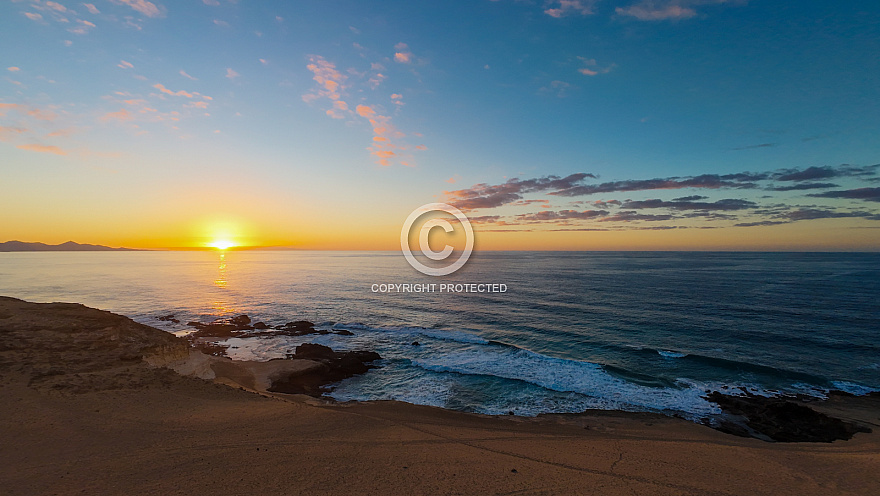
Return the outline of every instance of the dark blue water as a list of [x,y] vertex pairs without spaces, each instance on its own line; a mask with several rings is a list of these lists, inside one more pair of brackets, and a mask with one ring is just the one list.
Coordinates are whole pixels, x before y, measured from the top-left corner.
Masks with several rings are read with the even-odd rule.
[[[764,253],[713,253],[477,252],[463,270],[441,279],[416,273],[396,252],[230,252],[162,253],[74,253],[0,254],[0,294],[38,301],[76,301],[128,315],[139,321],[175,332],[186,328],[157,321],[156,316],[173,312],[183,321],[243,313],[274,324],[303,318],[355,332],[351,337],[337,335],[230,340],[230,356],[245,359],[278,358],[301,342],[318,342],[338,349],[375,348],[384,358],[381,368],[338,384],[333,394],[338,399],[393,399],[486,413],[574,412],[594,408],[658,411],[700,418],[717,411],[701,397],[707,390],[744,387],[760,394],[799,393],[821,395],[830,388],[860,393],[880,388],[880,254]],[[375,293],[373,283],[504,283],[506,293]]]

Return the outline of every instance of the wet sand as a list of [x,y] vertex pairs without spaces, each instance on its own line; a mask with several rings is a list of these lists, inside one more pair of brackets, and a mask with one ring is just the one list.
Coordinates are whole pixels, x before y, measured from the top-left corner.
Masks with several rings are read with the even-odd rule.
[[116,315],[69,304],[38,305],[0,297],[0,494],[693,494],[872,494],[880,484],[880,409],[872,398],[839,398],[818,407],[872,426],[875,432],[832,443],[773,443],[728,435],[691,422],[650,414],[607,412],[526,418],[481,416],[392,402],[337,405],[305,396],[259,392],[252,373],[224,373],[224,367],[192,367],[222,383],[182,375],[157,365],[192,363],[191,351],[183,340]]

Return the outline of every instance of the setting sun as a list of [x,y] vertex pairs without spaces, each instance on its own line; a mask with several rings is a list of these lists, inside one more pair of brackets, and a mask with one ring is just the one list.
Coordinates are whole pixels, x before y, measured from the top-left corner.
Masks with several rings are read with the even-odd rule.
[[208,246],[221,250],[225,250],[230,248],[236,246],[236,244],[228,240],[215,240]]

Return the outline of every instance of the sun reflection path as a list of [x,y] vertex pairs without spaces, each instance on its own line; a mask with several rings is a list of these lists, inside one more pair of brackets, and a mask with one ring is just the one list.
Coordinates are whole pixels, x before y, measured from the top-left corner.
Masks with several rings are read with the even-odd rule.
[[220,255],[218,270],[218,277],[214,281],[214,285],[219,288],[224,289],[227,287],[227,279],[226,270],[227,266],[225,257],[225,253],[221,252]]

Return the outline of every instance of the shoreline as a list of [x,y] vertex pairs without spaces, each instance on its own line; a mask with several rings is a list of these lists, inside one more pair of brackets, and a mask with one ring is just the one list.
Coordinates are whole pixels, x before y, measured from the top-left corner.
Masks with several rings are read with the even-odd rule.
[[[744,494],[865,494],[880,481],[880,434],[860,432],[847,441],[828,443],[773,443],[726,434],[695,423],[658,414],[606,411],[526,417],[481,415],[390,401],[333,404],[307,396],[262,392],[242,386],[234,373],[221,374],[213,382],[184,376],[156,365],[189,362],[190,345],[166,332],[133,322],[128,318],[74,304],[35,304],[4,297],[0,298],[0,352],[1,438],[10,440],[0,448],[0,472],[6,494],[99,492],[104,493],[161,492],[165,494],[238,493],[320,493],[357,492],[367,494],[398,492],[444,494],[541,494],[595,492],[610,494]],[[880,409],[872,398],[839,396],[816,407],[830,414],[880,424]]]

